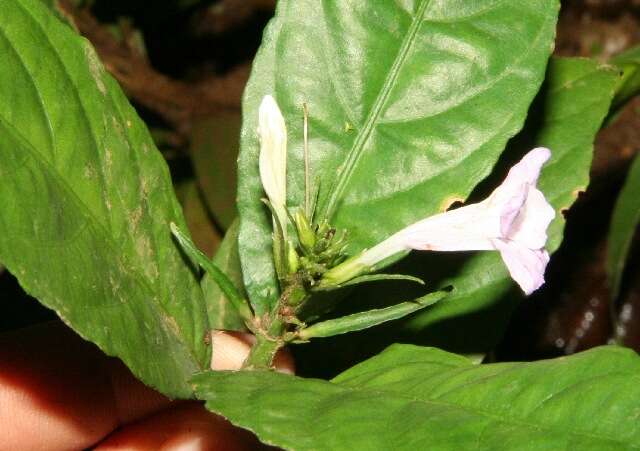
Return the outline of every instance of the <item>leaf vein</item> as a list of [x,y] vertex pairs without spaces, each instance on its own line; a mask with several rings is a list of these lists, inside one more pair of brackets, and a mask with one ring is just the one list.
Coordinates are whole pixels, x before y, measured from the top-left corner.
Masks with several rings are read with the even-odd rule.
[[348,154],[343,167],[325,208],[324,217],[327,219],[331,219],[340,200],[350,177],[354,170],[356,165],[373,130],[376,122],[392,90],[394,82],[397,78],[415,40],[416,35],[419,30],[431,0],[424,0],[421,4],[405,37],[402,42],[397,55],[384,82],[380,92],[365,121],[362,128]]

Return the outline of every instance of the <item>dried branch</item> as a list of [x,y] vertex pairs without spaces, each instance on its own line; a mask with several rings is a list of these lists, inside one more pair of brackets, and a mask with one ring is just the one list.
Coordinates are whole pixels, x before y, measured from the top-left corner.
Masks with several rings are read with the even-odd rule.
[[214,114],[223,110],[239,110],[241,97],[249,72],[250,67],[248,63],[237,67],[223,76],[217,77],[213,76],[191,83],[187,83],[173,79],[155,70],[150,64],[145,55],[126,38],[120,40],[105,26],[99,23],[88,9],[77,9],[67,0],[59,0],[59,6],[79,32],[93,44],[106,69],[117,79],[127,94],[139,104],[159,115],[170,124],[181,134],[187,134],[194,119]]

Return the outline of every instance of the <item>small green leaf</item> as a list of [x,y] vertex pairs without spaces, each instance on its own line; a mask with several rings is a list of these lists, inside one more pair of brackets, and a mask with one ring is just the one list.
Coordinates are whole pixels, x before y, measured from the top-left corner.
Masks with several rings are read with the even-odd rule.
[[636,46],[618,55],[611,59],[611,63],[619,67],[622,71],[622,76],[616,88],[616,93],[613,102],[614,107],[620,106],[632,97],[636,95],[640,92],[640,46]]
[[404,302],[385,308],[371,310],[317,323],[300,331],[299,336],[302,340],[319,337],[327,337],[364,329],[372,327],[386,322],[404,317],[412,313],[434,304],[448,295],[450,290],[444,291],[444,290],[429,294],[409,302]]
[[607,261],[607,271],[613,300],[618,297],[625,265],[634,235],[640,222],[640,155],[637,155],[632,164],[623,187],[619,195],[614,208],[608,238]]
[[625,450],[640,448],[640,429],[637,424],[640,413],[640,358],[631,350],[614,347],[601,347],[568,357],[529,363],[505,363],[478,365],[466,358],[436,349],[404,345],[394,345],[378,356],[354,367],[329,382],[315,379],[305,379],[274,372],[210,372],[196,376],[194,380],[198,397],[205,400],[208,409],[221,414],[235,424],[253,431],[263,442],[287,449],[303,450],[368,449],[402,450],[465,450],[469,449],[502,450],[556,450],[560,449]]
[[258,315],[270,310],[278,296],[278,285],[272,257],[272,227],[268,212],[260,202],[263,191],[258,172],[259,147],[256,132],[259,103],[267,93],[276,97],[287,123],[289,149],[288,172],[288,206],[295,207],[304,205],[304,167],[302,105],[307,103],[309,111],[309,143],[311,179],[322,178],[317,222],[328,216],[332,225],[348,231],[352,255],[385,239],[408,224],[446,209],[452,199],[464,197],[488,174],[509,139],[522,127],[528,108],[543,79],[546,63],[553,46],[558,1],[428,0],[372,2],[365,0],[340,0],[329,2],[310,0],[280,0],[274,20],[268,26],[244,95],[238,194],[238,206],[240,217],[240,254],[247,291]]
[[[210,275],[205,273],[201,283],[209,318],[209,324],[212,329],[246,331],[245,321],[231,304],[227,297]],[[224,272],[238,289],[242,297],[246,299],[246,294],[243,289],[243,283],[238,252],[238,240],[239,222],[237,219],[231,223],[219,248],[212,261],[218,267]]]
[[59,21],[39,0],[13,0],[0,2],[0,210],[0,260],[18,279],[24,289],[54,311],[81,336],[97,344],[105,353],[120,357],[139,379],[172,397],[191,397],[193,391],[187,382],[193,373],[209,367],[210,349],[202,340],[209,329],[202,294],[197,280],[171,238],[169,222],[185,225],[171,183],[168,169],[144,125],[116,83],[103,68],[92,46]]
[[337,285],[319,288],[315,291],[329,291],[341,288],[375,281],[392,280],[402,280],[414,282],[420,285],[425,285],[425,282],[420,278],[408,275],[400,274],[386,274],[372,274],[356,277],[344,283]]
[[199,189],[195,181],[189,180],[179,184],[175,187],[178,200],[180,201],[191,238],[196,246],[200,249],[208,256],[213,256],[220,245],[222,238],[216,227],[212,222]]
[[229,277],[195,246],[188,236],[187,237],[173,221],[170,225],[171,232],[187,255],[197,264],[203,268],[210,277],[214,280],[225,295],[241,316],[246,320],[251,319],[252,315],[248,302],[241,294]]

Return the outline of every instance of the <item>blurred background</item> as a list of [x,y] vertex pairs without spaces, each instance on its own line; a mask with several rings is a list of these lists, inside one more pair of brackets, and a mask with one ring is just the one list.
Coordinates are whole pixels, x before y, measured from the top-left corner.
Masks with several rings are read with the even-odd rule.
[[[92,42],[107,69],[118,81],[148,125],[157,144],[169,164],[178,195],[195,241],[202,250],[212,256],[235,215],[236,162],[241,121],[241,96],[264,28],[274,11],[276,0],[92,0],[43,0],[51,4],[61,18]],[[514,314],[502,342],[488,358],[494,360],[530,360],[573,353],[591,347],[615,341],[640,351],[640,255],[632,250],[620,297],[614,301],[610,298],[604,267],[606,236],[614,202],[632,159],[640,148],[640,99],[640,95],[625,104],[607,123],[596,139],[591,185],[566,215],[568,221],[563,246],[554,256],[548,269],[546,286],[533,296],[523,301]],[[555,51],[556,55],[592,57],[606,63],[611,57],[640,43],[640,0],[564,0],[562,4]],[[55,318],[54,314],[24,293],[11,275],[0,266],[0,332]]]

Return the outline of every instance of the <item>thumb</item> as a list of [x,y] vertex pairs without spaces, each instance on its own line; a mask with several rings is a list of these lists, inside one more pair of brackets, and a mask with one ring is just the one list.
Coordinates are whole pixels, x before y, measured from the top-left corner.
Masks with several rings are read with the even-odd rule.
[[[256,341],[254,334],[216,330],[211,333],[212,350],[211,369],[216,370],[239,370],[250,353],[251,347]],[[289,374],[294,374],[295,368],[292,356],[286,348],[283,348],[278,351],[274,360],[274,365],[277,371]]]

